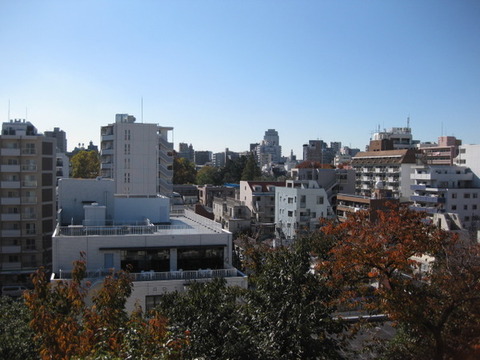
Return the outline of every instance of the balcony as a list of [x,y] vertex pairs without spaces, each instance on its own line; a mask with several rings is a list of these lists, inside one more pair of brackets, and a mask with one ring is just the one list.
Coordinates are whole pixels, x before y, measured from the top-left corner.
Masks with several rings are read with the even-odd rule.
[[1,253],[5,254],[9,254],[20,253],[21,251],[21,247],[19,246],[15,246],[11,245],[13,246],[3,246],[0,248],[1,252]]
[[37,218],[37,217],[36,213],[24,213],[22,216],[23,219],[26,220],[33,220]]
[[1,221],[19,221],[20,219],[20,214],[16,213],[4,213],[6,214],[1,214],[0,217]]
[[5,262],[1,264],[1,269],[4,270],[21,270],[22,266],[20,262]]
[[411,190],[416,191],[425,191],[427,186],[425,185],[411,185],[410,188]]
[[21,166],[22,171],[29,172],[36,172],[37,170],[37,166],[35,165],[22,165],[22,168]]
[[36,149],[32,148],[25,148],[21,149],[21,154],[24,155],[36,155],[37,153]]
[[[0,203],[3,205],[18,205],[22,202],[21,201],[20,197],[4,197],[0,199]],[[3,181],[2,183],[2,188],[3,186]]]
[[107,148],[109,149],[105,148],[107,149],[103,149],[101,150],[101,154],[102,156],[109,155],[114,155],[114,149],[112,148]]
[[17,173],[15,172],[20,172],[20,165],[1,165],[0,167],[0,171],[3,172],[12,172]]
[[17,229],[8,229],[6,230],[1,230],[0,234],[1,234],[2,237],[16,237],[21,236],[21,230]]
[[0,187],[3,189],[16,189],[20,188],[20,181],[1,181],[0,183]]
[[3,156],[20,156],[20,149],[18,148],[3,148],[1,149],[0,150],[0,155]]
[[421,196],[413,195],[412,197],[411,195],[411,200],[417,202],[430,203],[434,204],[445,203],[446,199],[442,197],[428,196]]
[[33,196],[31,197],[22,197],[21,200],[22,200],[22,204],[36,204],[37,202],[37,197]]
[[113,164],[110,162],[104,162],[106,163],[101,163],[101,169],[111,169],[113,168]]
[[101,140],[102,142],[105,141],[112,141],[114,140],[114,136],[113,133],[106,132],[105,135],[103,132],[101,136]]
[[23,181],[22,183],[22,187],[29,188],[36,188],[37,186],[37,181]]

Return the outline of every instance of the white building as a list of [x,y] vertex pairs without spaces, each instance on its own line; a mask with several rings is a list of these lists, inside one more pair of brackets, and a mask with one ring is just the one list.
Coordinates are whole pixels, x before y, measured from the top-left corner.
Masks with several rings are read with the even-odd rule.
[[168,142],[168,132],[174,129],[170,127],[162,127],[155,124],[135,123],[135,117],[127,114],[117,114],[115,123],[101,127],[101,173],[102,177],[115,179],[116,185],[116,194],[149,195],[161,194],[169,197],[173,191],[172,179],[173,175],[173,143]]
[[[185,291],[193,281],[209,281],[217,277],[225,278],[229,285],[247,286],[247,277],[232,266],[232,233],[223,230],[219,224],[189,211],[174,217],[169,214],[169,199],[163,196],[153,197],[138,197],[116,196],[111,197],[108,180],[100,180],[88,184],[80,182],[76,191],[74,183],[59,188],[60,208],[59,224],[56,229],[53,238],[53,280],[67,279],[71,276],[72,264],[84,252],[87,265],[88,278],[92,284],[90,289],[92,293],[101,286],[103,277],[113,269],[117,270],[131,268],[133,280],[133,292],[127,302],[127,310],[132,310],[136,302],[146,310],[152,309],[158,302],[162,294],[173,291]],[[68,207],[74,202],[83,205],[83,217],[74,216],[73,225]],[[82,193],[86,187],[98,189],[86,194]],[[103,199],[105,204],[97,203]]]
[[302,230],[312,231],[318,226],[320,218],[328,218],[333,216],[333,212],[329,203],[327,194],[324,188],[319,187],[318,183],[312,180],[308,181],[294,181],[288,180],[285,187],[275,187],[275,219],[276,227],[281,239],[291,240],[295,239]]
[[458,155],[455,159],[454,162],[456,165],[469,167],[473,173],[472,186],[476,187],[480,187],[480,145],[459,145],[459,151]]
[[414,172],[411,177],[414,183],[411,187],[414,193],[411,197],[413,203],[411,208],[415,210],[424,211],[430,214],[441,213],[449,213],[456,214],[464,229],[477,226],[477,222],[480,214],[480,187],[472,187],[474,175],[469,168],[462,166],[453,166],[437,165],[435,166],[414,166]]
[[279,144],[279,137],[278,132],[274,129],[268,129],[265,133],[263,141],[255,148],[257,159],[258,164],[261,168],[265,165],[272,163],[279,163],[281,160],[281,147]]

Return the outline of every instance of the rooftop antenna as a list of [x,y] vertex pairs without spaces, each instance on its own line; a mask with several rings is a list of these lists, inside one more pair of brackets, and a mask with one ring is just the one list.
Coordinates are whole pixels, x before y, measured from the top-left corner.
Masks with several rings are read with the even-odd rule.
[[407,119],[407,128],[410,128],[410,116],[408,116]]

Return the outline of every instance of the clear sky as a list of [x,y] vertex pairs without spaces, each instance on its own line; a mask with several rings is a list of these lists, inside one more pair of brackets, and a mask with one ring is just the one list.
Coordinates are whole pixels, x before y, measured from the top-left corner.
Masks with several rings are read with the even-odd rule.
[[58,127],[67,132],[69,150],[79,143],[99,142],[100,126],[114,122],[115,113],[132,113],[141,122],[141,100],[143,96],[143,122],[174,127],[173,141],[177,150],[179,142],[191,143],[196,150],[222,151],[227,147],[234,151],[246,151],[250,144],[261,140],[266,130],[272,128],[278,130],[284,156],[292,150],[301,159],[303,144],[309,140],[340,141],[345,145],[363,149],[375,129],[405,126],[409,116],[414,138],[424,141],[436,141],[440,135],[453,135],[467,143],[480,143],[480,0],[390,0],[240,1],[84,0],[80,1],[0,0],[0,121],[7,121],[9,112],[11,118],[28,118],[41,132]]

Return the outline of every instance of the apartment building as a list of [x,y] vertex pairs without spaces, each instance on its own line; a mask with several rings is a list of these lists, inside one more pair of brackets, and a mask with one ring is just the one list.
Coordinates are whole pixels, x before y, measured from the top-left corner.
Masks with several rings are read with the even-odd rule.
[[460,145],[458,151],[458,156],[454,160],[454,164],[460,166],[465,166],[471,169],[473,173],[472,186],[475,187],[480,187],[480,145]]
[[362,196],[371,197],[374,192],[376,184],[380,181],[383,183],[386,190],[390,190],[393,198],[397,198],[401,201],[410,201],[410,197],[413,193],[410,186],[413,182],[410,176],[413,172],[413,168],[416,164],[416,151],[413,149],[403,149],[401,150],[391,150],[379,151],[359,152],[353,157],[351,165],[355,171],[356,177],[356,194]]
[[[65,183],[70,185],[59,187],[59,196],[62,206],[60,210],[60,222],[53,237],[53,281],[71,278],[72,261],[79,259],[80,253],[84,253],[87,266],[87,277],[92,285],[89,290],[91,294],[102,285],[104,277],[113,269],[118,270],[130,267],[133,280],[133,291],[127,302],[126,309],[132,311],[136,302],[145,310],[153,309],[163,294],[173,291],[185,292],[191,283],[197,281],[201,282],[210,281],[214,278],[224,278],[228,284],[247,288],[247,277],[232,266],[232,234],[222,229],[219,224],[187,210],[183,214],[171,215],[169,211],[170,207],[170,199],[162,196],[150,197],[131,197],[124,195],[114,195],[108,180],[93,180],[88,183],[68,179]],[[80,214],[78,206],[73,210],[69,208],[76,204],[85,204]],[[87,185],[90,189],[100,187],[86,194],[82,191]]]
[[173,143],[168,141],[168,133],[174,128],[160,126],[156,124],[136,123],[135,117],[127,114],[116,114],[115,123],[101,127],[101,173],[102,177],[115,179],[116,185],[116,193],[120,194],[143,195],[151,195],[160,194],[171,197],[173,190]]
[[424,211],[431,215],[438,213],[445,213],[456,214],[460,223],[464,229],[479,226],[478,222],[480,219],[480,187],[473,187],[474,174],[469,168],[462,166],[454,166],[438,165],[432,166],[428,165],[420,166],[414,166],[414,172],[411,176],[414,183],[411,187],[414,193],[411,197],[413,203],[411,207],[413,210]]
[[285,182],[251,181],[240,181],[240,194],[239,199],[250,211],[252,215],[252,220],[258,224],[275,224],[275,188],[285,186]]
[[279,238],[288,242],[293,240],[304,231],[311,231],[318,227],[320,218],[330,218],[334,215],[325,189],[320,187],[317,182],[312,180],[306,181],[299,181],[287,180],[284,187],[275,186],[275,218],[276,230]]
[[457,140],[454,136],[442,136],[438,138],[438,144],[419,144],[418,147],[420,153],[419,155],[419,159],[423,164],[427,165],[453,165],[454,159],[458,154],[458,148],[461,144],[461,140]]
[[27,282],[31,273],[41,266],[51,269],[51,238],[54,230],[55,218],[55,139],[46,137],[38,132],[33,124],[24,120],[13,120],[2,124],[2,132],[0,136],[0,282],[4,284],[23,283]]

